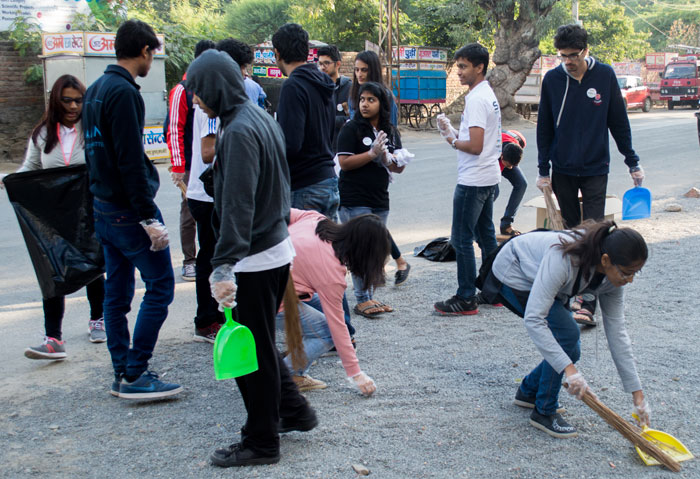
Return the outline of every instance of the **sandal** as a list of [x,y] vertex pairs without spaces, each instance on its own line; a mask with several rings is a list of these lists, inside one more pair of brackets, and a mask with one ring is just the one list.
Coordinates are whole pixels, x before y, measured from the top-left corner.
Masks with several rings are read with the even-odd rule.
[[353,308],[353,312],[366,318],[371,319],[377,319],[379,315],[383,314],[384,310],[376,304],[371,300],[363,303],[358,304]]
[[521,232],[517,230],[513,229],[511,225],[507,226],[509,227],[503,228],[505,227],[500,227],[500,231],[502,235],[511,236],[511,237],[521,235]]
[[385,312],[390,312],[388,313],[394,312],[394,308],[376,300],[371,300],[377,307],[382,309],[384,313]]
[[593,314],[588,309],[580,308],[573,313],[573,318],[577,323],[588,326],[596,326],[597,324],[594,319]]

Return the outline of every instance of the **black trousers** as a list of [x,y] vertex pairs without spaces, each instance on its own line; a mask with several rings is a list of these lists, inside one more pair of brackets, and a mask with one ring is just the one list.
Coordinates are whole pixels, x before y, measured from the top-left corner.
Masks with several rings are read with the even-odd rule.
[[[571,176],[552,172],[552,188],[557,199],[566,228],[572,228],[580,224],[584,220],[591,219],[597,221],[604,220],[605,203],[608,175],[592,176]],[[582,197],[581,205],[578,198],[579,189]],[[581,218],[581,210],[583,214]]]
[[289,264],[275,269],[258,272],[237,274],[238,289],[237,294],[238,305],[236,309],[237,321],[249,327],[254,337],[259,369],[255,372],[236,379],[241,394],[248,414],[247,421],[241,429],[241,443],[261,455],[270,456],[279,454],[279,441],[278,426],[280,418],[301,418],[307,416],[309,407],[305,399],[299,392],[289,373],[275,344],[275,318],[282,301],[289,273]]
[[187,199],[189,210],[196,223],[197,234],[199,249],[196,256],[196,289],[197,311],[194,321],[196,328],[201,329],[216,323],[222,324],[224,320],[223,314],[218,309],[218,304],[212,296],[209,281],[209,277],[212,271],[211,261],[216,243],[216,238],[212,223],[212,217],[214,209],[213,203]]
[[[45,332],[46,336],[54,338],[58,340],[62,340],[62,324],[65,307],[65,296],[59,296],[43,300],[43,307],[45,319]],[[86,286],[87,299],[90,305],[90,319],[95,320],[103,317],[104,287],[104,277],[103,275]]]

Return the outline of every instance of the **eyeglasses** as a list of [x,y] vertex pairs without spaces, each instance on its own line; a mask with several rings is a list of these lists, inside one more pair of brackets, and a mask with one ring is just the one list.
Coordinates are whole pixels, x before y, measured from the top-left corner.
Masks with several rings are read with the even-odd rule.
[[84,102],[82,97],[77,98],[67,97],[61,97],[60,100],[63,103],[68,105],[74,102],[78,105],[80,105]]
[[625,280],[630,281],[637,275],[640,275],[642,271],[641,269],[637,271],[630,274],[631,273],[625,273],[621,270],[619,266],[615,264],[613,264],[622,278]]
[[318,63],[320,66],[327,67],[335,63],[336,62],[328,61],[319,61]]
[[569,54],[558,54],[557,57],[560,61],[564,61],[569,60],[574,61],[578,60],[581,56],[585,50],[581,50],[577,53]]

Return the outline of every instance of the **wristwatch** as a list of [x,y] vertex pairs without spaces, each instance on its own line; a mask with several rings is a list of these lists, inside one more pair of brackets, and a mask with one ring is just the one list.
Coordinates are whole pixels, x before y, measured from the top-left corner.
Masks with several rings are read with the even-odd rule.
[[456,142],[459,140],[456,138],[451,142],[451,146],[456,150],[457,149],[456,144]]

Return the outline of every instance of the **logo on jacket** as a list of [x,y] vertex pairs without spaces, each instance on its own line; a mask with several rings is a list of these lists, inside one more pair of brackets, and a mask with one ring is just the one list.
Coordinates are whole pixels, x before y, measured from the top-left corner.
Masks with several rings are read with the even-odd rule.
[[593,102],[595,105],[599,105],[603,103],[602,102],[601,96],[598,92],[598,94],[596,94],[594,99]]

